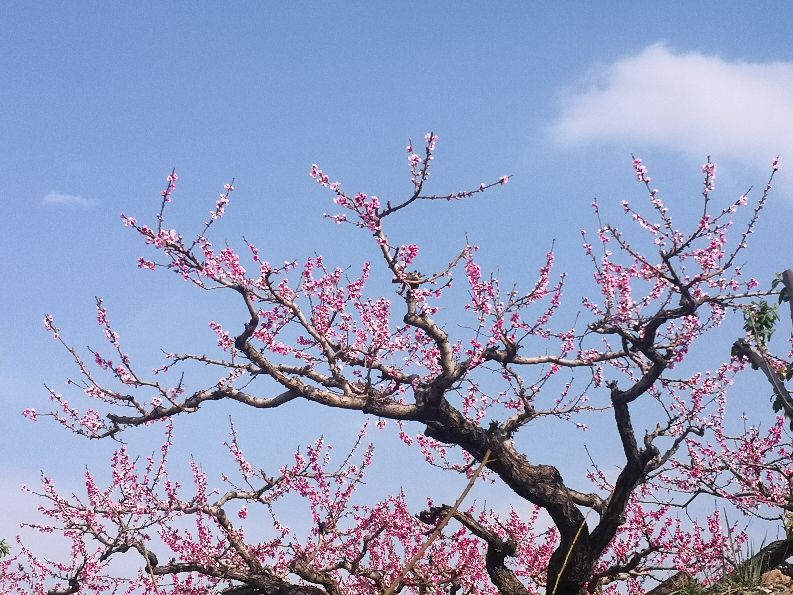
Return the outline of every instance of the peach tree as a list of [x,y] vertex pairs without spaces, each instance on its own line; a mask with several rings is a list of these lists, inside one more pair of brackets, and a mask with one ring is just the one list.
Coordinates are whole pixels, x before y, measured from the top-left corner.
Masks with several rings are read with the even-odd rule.
[[[504,286],[477,262],[477,247],[466,243],[436,271],[421,266],[420,246],[394,237],[389,224],[420,202],[470,199],[509,183],[508,175],[466,190],[435,194],[426,190],[438,138],[430,132],[421,151],[406,147],[411,189],[401,201],[349,191],[315,164],[309,173],[331,196],[337,211],[325,215],[342,229],[372,237],[370,260],[348,268],[321,256],[276,265],[247,239],[242,250],[216,246],[211,239],[235,189],[231,181],[196,235],[185,236],[165,223],[179,176],[171,172],[152,225],[125,215],[121,219],[152,251],[137,262],[142,269],[171,271],[199,290],[225,291],[237,297],[240,322],[235,329],[210,321],[219,350],[169,354],[154,373],[139,369],[124,349],[102,300],[96,300],[97,320],[109,344],[103,349],[79,350],[63,337],[52,315],[45,318],[45,327],[73,358],[80,378],[69,383],[84,407],[51,389],[52,411],[24,410],[29,418],[50,417],[72,432],[91,439],[118,438],[137,427],[161,423],[166,437],[158,453],[138,460],[123,443],[111,461],[111,481],[102,484],[87,470],[84,494],[63,494],[49,475],[37,491],[45,521],[37,529],[63,534],[72,548],[68,561],[43,559],[19,542],[0,564],[2,590],[7,593],[330,594],[435,593],[572,594],[627,589],[641,593],[652,579],[683,569],[693,575],[725,572],[725,550],[748,539],[746,533],[726,528],[718,510],[689,521],[685,515],[700,495],[717,496],[749,514],[774,514],[791,509],[791,444],[782,415],[769,430],[747,423],[738,435],[730,435],[727,417],[728,390],[735,376],[752,364],[750,356],[762,336],[749,327],[742,347],[724,350],[721,364],[707,371],[698,367],[698,352],[724,320],[740,316],[754,299],[780,292],[763,288],[742,270],[742,254],[766,203],[778,162],[755,201],[747,193],[725,203],[714,198],[716,165],[704,163],[699,217],[679,226],[638,157],[633,162],[635,177],[649,198],[646,206],[623,202],[625,229],[600,222],[592,234],[583,232],[583,257],[592,271],[596,292],[578,301],[564,301],[567,277],[554,271],[555,254],[549,250],[535,278],[523,288]],[[456,501],[411,508],[404,490],[372,503],[355,497],[375,456],[364,426],[347,456],[339,463],[322,437],[280,463],[249,461],[234,427],[225,446],[232,464],[217,483],[193,461],[189,486],[171,476],[167,462],[174,425],[184,415],[211,415],[212,401],[235,401],[265,419],[268,411],[301,399],[320,409],[342,409],[377,427],[398,427],[396,439],[415,446],[439,473],[465,474],[471,485],[482,473],[513,495],[515,506],[507,513]],[[607,415],[619,445],[613,474],[593,463],[583,478],[543,461],[543,449],[531,444],[533,428],[561,419],[573,433],[592,414]],[[308,530],[291,529],[282,518],[298,500],[311,518]],[[272,525],[262,538],[247,522],[252,508],[265,510]],[[197,367],[218,370],[219,381],[194,387],[189,373]],[[111,564],[120,557],[137,559],[137,571],[121,576]],[[783,365],[771,358],[772,372],[778,380]],[[565,308],[582,310],[578,317],[559,316]],[[406,476],[403,490],[419,489]]]

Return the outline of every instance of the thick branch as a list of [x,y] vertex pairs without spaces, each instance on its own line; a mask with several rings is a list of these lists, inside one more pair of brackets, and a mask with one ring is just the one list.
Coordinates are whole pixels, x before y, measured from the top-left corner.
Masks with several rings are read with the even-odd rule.
[[747,341],[743,339],[739,339],[733,344],[732,353],[740,358],[748,360],[754,369],[760,369],[765,375],[783,407],[788,418],[793,420],[793,398],[785,386],[782,380],[763,355],[757,351],[753,349]]
[[191,413],[196,411],[202,403],[209,401],[215,401],[228,398],[256,408],[273,408],[284,404],[299,396],[297,392],[288,390],[270,398],[255,397],[233,387],[224,387],[198,391],[183,401],[170,407],[156,407],[146,414],[141,416],[123,416],[115,414],[108,414],[108,419],[116,425],[138,425],[176,415],[180,413]]
[[52,589],[47,591],[45,595],[71,595],[80,592],[80,582],[77,577],[73,577],[68,580],[68,587],[64,589]]
[[629,354],[625,351],[607,352],[601,353],[591,358],[566,358],[552,355],[534,356],[524,356],[516,355],[513,351],[490,349],[485,354],[485,360],[494,361],[504,364],[532,365],[545,364],[555,364],[564,367],[590,367],[594,364],[621,358],[625,357]]
[[[504,539],[477,521],[469,514],[455,509],[452,513],[452,517],[459,522],[475,535],[487,543],[486,566],[489,576],[502,595],[524,595],[529,592],[505,564],[506,557],[515,557],[517,550],[517,543],[510,538]],[[420,520],[428,524],[434,523],[452,511],[451,507],[444,505],[422,512],[419,516]]]
[[419,420],[428,425],[425,434],[442,442],[457,444],[478,460],[482,460],[489,449],[492,453],[492,461],[486,466],[493,471],[519,496],[546,509],[559,529],[562,541],[570,543],[585,519],[567,489],[557,468],[550,465],[533,464],[513,447],[512,441],[498,433],[491,433],[468,420],[444,399],[436,407],[424,409],[425,415]]
[[624,391],[612,390],[612,401],[615,405],[620,404],[627,404],[633,401],[650,389],[660,377],[666,367],[666,363],[662,360],[653,363],[652,367],[635,383],[631,387]]
[[620,473],[597,526],[592,533],[592,547],[598,556],[610,543],[620,525],[625,522],[624,514],[632,493],[641,480],[645,477],[648,465],[659,453],[651,443],[643,451],[638,445],[632,423],[628,404],[646,391],[660,375],[664,368],[662,364],[656,363],[627,391],[618,390],[616,382],[611,384],[611,396],[616,424],[626,458],[626,464]]
[[793,322],[793,268],[787,270],[782,273],[782,277],[783,283],[787,291],[788,301],[790,308],[791,322]]
[[260,574],[241,573],[227,568],[218,568],[202,564],[173,562],[152,568],[152,573],[156,576],[193,572],[226,580],[233,580],[244,583],[244,586],[232,587],[221,592],[225,594],[243,595],[327,595],[326,591],[316,587],[305,585],[294,585],[266,571]]

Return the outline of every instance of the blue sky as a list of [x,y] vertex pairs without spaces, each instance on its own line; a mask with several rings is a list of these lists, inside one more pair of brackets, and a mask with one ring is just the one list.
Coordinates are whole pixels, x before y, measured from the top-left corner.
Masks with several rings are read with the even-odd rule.
[[[690,214],[702,184],[699,166],[709,153],[719,165],[719,190],[725,201],[764,183],[774,154],[793,157],[793,44],[790,40],[791,7],[787,2],[701,4],[649,3],[301,3],[34,3],[9,1],[0,4],[0,196],[5,209],[0,225],[5,268],[0,323],[0,427],[4,440],[0,495],[13,512],[0,521],[0,535],[11,535],[15,520],[30,515],[34,504],[17,496],[20,483],[34,483],[41,468],[72,486],[84,464],[100,462],[114,445],[82,442],[45,422],[30,424],[18,414],[25,407],[47,408],[44,383],[60,389],[72,369],[66,356],[43,331],[41,319],[48,311],[76,346],[101,343],[94,321],[93,296],[103,296],[130,354],[149,368],[158,363],[158,349],[208,351],[215,342],[206,324],[211,318],[237,325],[241,315],[225,297],[200,295],[168,275],[137,270],[134,263],[144,248],[120,223],[120,212],[152,221],[166,174],[175,166],[181,177],[173,208],[173,225],[185,234],[199,227],[225,182],[234,176],[237,190],[214,240],[240,245],[243,234],[276,261],[325,253],[337,264],[356,264],[373,257],[367,240],[322,220],[331,198],[306,175],[315,162],[349,187],[389,199],[406,195],[409,183],[403,149],[409,137],[417,141],[430,129],[441,135],[431,187],[439,192],[462,189],[512,173],[511,184],[476,201],[454,205],[422,205],[395,225],[401,241],[422,244],[427,264],[444,260],[469,237],[480,246],[483,266],[526,284],[555,238],[561,268],[588,279],[577,230],[595,225],[588,205],[596,195],[616,218],[620,199],[641,197],[630,170],[630,153],[643,156],[671,208]],[[262,417],[220,408],[177,424],[177,442],[185,453],[207,449],[202,461],[211,468],[225,433],[224,416],[233,412],[263,455],[272,455],[272,464],[320,431],[262,432]],[[784,168],[748,267],[762,280],[793,264],[789,226],[793,212],[793,180]],[[268,428],[294,423],[294,409],[268,417]],[[128,438],[145,452],[148,436],[142,431]],[[386,449],[380,457],[392,463],[407,454]],[[358,422],[347,417],[341,427],[346,432]]]

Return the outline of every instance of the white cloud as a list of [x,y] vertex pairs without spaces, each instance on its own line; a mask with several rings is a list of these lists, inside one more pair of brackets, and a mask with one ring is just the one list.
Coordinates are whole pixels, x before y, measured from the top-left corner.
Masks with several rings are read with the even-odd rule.
[[76,195],[51,191],[42,200],[42,205],[56,205],[63,206],[90,207],[95,205],[95,201],[91,199],[78,195]]
[[663,44],[646,46],[639,54],[593,70],[580,81],[578,87],[563,91],[561,110],[551,129],[554,139],[563,146],[608,142],[630,143],[637,152],[649,145],[683,152],[701,158],[710,154],[717,160],[732,160],[769,171],[772,158],[779,153],[793,161],[793,62],[774,62],[756,63],[726,60],[697,52],[676,53]]

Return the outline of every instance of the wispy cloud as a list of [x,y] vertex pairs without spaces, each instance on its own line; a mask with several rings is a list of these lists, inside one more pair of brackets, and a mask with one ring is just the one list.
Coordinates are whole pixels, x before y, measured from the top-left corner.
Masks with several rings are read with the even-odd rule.
[[773,157],[780,153],[793,162],[793,62],[755,62],[731,61],[697,52],[676,53],[664,44],[655,44],[647,47],[638,54],[592,70],[576,86],[561,93],[561,111],[551,128],[554,139],[563,146],[609,142],[631,143],[637,151],[646,146],[662,147],[702,157],[711,153],[716,160],[733,160],[767,170]]
[[78,195],[76,195],[51,191],[42,200],[42,204],[46,205],[87,208],[95,205],[95,201],[91,199]]

